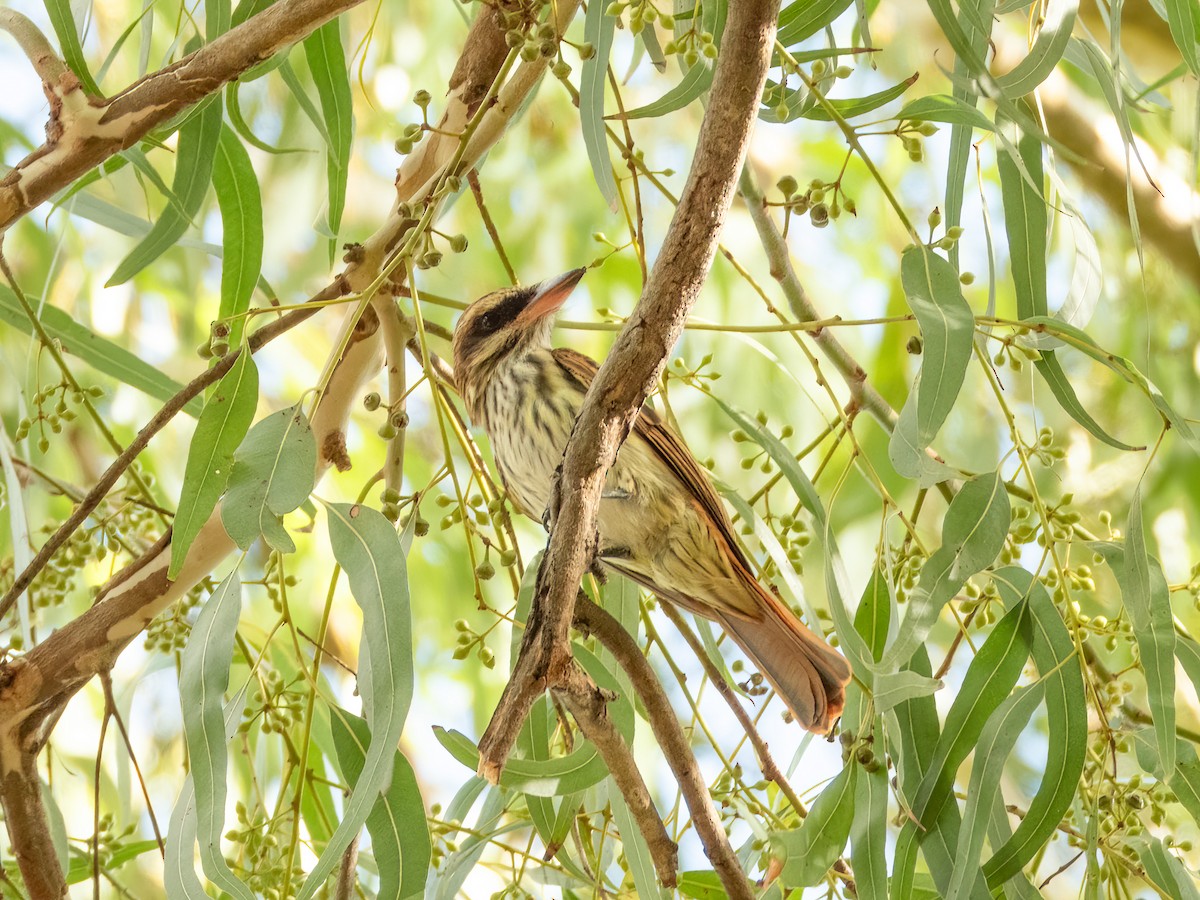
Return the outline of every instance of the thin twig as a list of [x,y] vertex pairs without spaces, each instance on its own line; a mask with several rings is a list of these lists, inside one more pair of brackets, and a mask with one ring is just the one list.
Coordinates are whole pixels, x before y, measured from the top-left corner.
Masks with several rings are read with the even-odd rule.
[[49,41],[30,19],[15,10],[8,8],[0,8],[0,30],[6,31],[14,37],[36,72],[48,89],[52,90],[63,76],[71,75],[69,68],[58,57]]

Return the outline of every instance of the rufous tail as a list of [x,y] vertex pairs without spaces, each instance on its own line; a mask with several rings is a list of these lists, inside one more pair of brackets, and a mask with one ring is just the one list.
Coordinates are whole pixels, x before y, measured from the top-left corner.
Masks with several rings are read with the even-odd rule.
[[782,698],[797,721],[806,729],[815,733],[826,734],[843,709],[845,697],[844,689],[851,677],[851,669],[846,659],[806,626],[782,603],[768,591],[755,584],[760,590],[762,616],[757,619],[742,618],[725,614],[720,616],[721,624]]

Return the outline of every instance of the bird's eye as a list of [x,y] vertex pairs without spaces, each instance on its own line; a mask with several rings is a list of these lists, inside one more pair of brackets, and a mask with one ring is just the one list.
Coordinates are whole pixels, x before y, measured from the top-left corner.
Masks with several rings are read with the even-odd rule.
[[496,311],[493,310],[481,316],[478,322],[479,329],[487,333],[494,331],[499,325],[499,317]]

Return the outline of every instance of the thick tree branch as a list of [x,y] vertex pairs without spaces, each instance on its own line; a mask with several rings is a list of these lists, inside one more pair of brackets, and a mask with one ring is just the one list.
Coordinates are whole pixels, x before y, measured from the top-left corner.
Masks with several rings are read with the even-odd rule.
[[576,625],[597,638],[611,652],[630,679],[642,702],[656,740],[678,783],[705,851],[730,898],[749,900],[755,896],[728,839],[698,764],[664,689],[632,637],[611,615],[585,597],[579,597],[573,613]]
[[778,3],[773,0],[744,0],[731,6],[711,93],[688,180],[644,293],[589,390],[564,457],[558,493],[560,501],[515,669],[480,744],[480,774],[495,783],[536,696],[566,676],[570,663],[569,631],[578,585],[595,554],[595,521],[605,476],[645,399],[654,386],[711,266],[747,147],[770,60]]
[[51,114],[46,143],[22,160],[0,182],[0,230],[6,229],[19,218],[116,153],[131,146],[154,129],[216,91],[256,65],[298,41],[329,20],[358,4],[362,0],[281,0],[184,58],[144,78],[110,100],[86,96],[76,77],[68,71],[44,86],[51,98]]

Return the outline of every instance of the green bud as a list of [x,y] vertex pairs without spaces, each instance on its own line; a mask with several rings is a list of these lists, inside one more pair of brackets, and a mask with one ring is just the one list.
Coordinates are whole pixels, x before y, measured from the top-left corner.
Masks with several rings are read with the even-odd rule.
[[560,79],[564,79],[568,77],[572,70],[571,66],[564,60],[560,59],[551,66],[551,71],[554,76]]
[[835,71],[835,77],[842,79],[848,78],[853,72],[853,68],[848,65],[841,65]]
[[964,285],[970,285],[975,281],[975,277],[974,273],[968,272],[964,272],[960,274],[959,279],[960,283]]
[[595,53],[595,46],[587,41],[579,46],[578,53],[581,60],[586,60],[592,58]]
[[416,92],[413,99],[414,103],[423,109],[429,105],[432,99],[432,97],[429,91],[422,89]]
[[942,222],[942,215],[939,208],[935,207],[929,215],[927,219],[928,225],[932,228],[936,228]]
[[928,137],[932,136],[938,132],[937,126],[930,122],[922,122],[916,129],[917,132],[923,136]]
[[797,180],[792,175],[785,175],[778,180],[777,187],[785,198],[789,198],[797,192],[798,186]]
[[381,395],[377,392],[371,392],[366,395],[363,400],[364,407],[369,411],[373,411],[379,408],[381,404]]
[[465,252],[468,246],[468,241],[464,234],[456,234],[451,237],[449,241],[449,245],[452,252],[457,253]]

